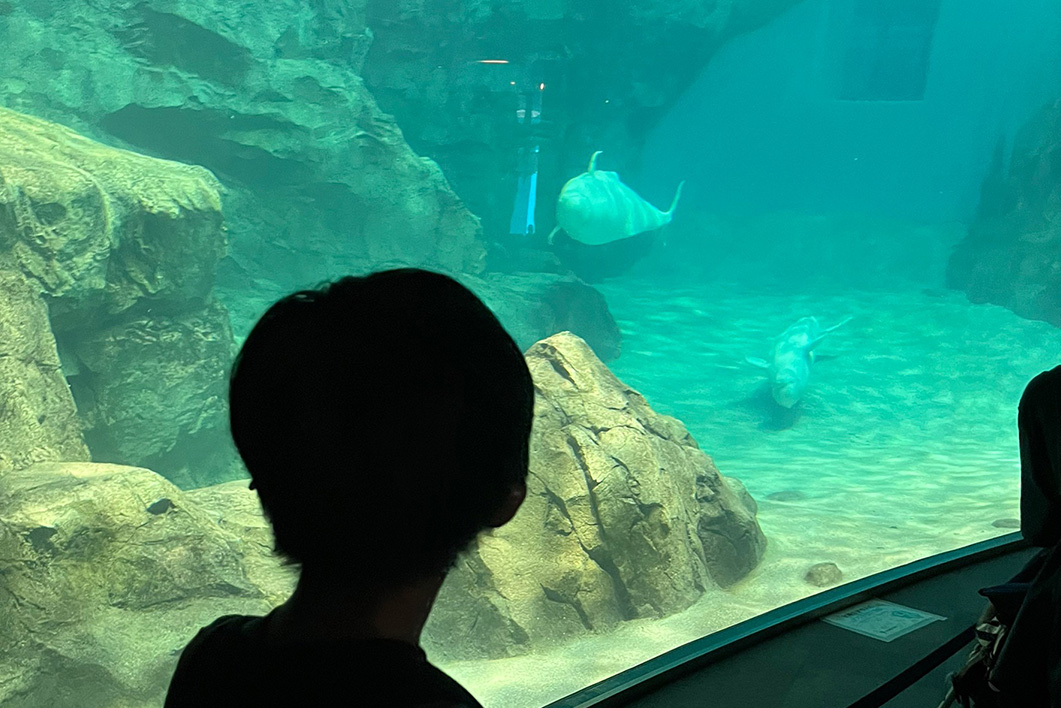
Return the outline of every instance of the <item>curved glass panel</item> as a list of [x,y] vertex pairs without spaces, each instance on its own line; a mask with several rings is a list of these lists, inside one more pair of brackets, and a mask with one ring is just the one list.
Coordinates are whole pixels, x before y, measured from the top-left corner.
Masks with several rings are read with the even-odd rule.
[[[410,265],[449,274],[479,295],[522,348],[537,387],[527,500],[510,523],[480,535],[450,571],[419,639],[429,658],[487,706],[540,707],[677,647],[832,587],[1020,528],[1016,404],[1027,381],[1061,356],[1061,11],[1052,0],[1003,5],[975,0],[482,1],[296,0],[217,2],[0,0],[0,497],[0,704],[22,706],[160,704],[183,646],[218,615],[264,615],[289,597],[298,575],[273,555],[271,533],[228,432],[228,370],[256,320],[282,295],[346,275]],[[334,512],[351,517],[396,501],[352,494]],[[380,539],[403,523],[399,505]]]

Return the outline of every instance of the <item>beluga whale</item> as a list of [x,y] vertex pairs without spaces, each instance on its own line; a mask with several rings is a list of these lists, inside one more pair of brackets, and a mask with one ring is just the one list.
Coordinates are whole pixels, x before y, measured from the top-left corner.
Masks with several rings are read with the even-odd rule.
[[590,159],[586,172],[571,179],[563,186],[558,199],[556,211],[557,225],[548,236],[548,243],[552,245],[556,233],[562,229],[571,239],[587,245],[601,245],[658,229],[671,222],[674,210],[679,200],[684,182],[680,183],[669,209],[663,212],[646,201],[621,181],[617,173],[595,169],[600,151],[595,151]]
[[789,327],[776,339],[771,352],[769,361],[751,357],[745,358],[749,363],[767,371],[771,394],[776,403],[786,409],[792,409],[802,400],[808,384],[812,366],[815,360],[814,350],[828,334],[853,319],[848,317],[831,327],[823,329],[815,317],[803,317]]

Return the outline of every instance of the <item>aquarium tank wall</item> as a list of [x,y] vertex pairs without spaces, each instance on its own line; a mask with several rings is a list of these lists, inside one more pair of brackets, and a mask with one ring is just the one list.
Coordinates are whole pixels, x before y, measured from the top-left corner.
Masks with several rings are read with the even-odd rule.
[[449,574],[420,641],[430,658],[489,707],[539,708],[685,644],[831,588],[1020,528],[1016,404],[1027,380],[1061,360],[1061,11],[1056,1],[908,0],[470,0],[0,1],[0,591],[0,705],[16,707],[160,705],[181,649],[200,628],[224,613],[265,614],[289,597],[296,575],[273,555],[270,530],[227,432],[227,376],[236,352],[256,320],[280,295],[345,275],[411,265],[453,275],[487,302],[523,350],[537,389],[527,501],[511,523],[479,537]]

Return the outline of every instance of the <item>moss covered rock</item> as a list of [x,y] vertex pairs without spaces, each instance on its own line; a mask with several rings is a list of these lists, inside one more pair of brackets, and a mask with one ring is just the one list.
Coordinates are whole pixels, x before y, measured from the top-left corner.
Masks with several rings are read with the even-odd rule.
[[[42,336],[55,332],[62,369],[51,372],[69,399],[64,373],[68,377],[81,418],[69,440],[84,447],[79,428],[84,428],[94,460],[148,466],[187,487],[234,477],[240,471],[225,427],[227,373],[235,348],[226,310],[211,297],[215,272],[226,248],[219,184],[210,172],[200,167],[152,158],[102,145],[56,124],[0,108],[0,266],[27,279],[27,291],[44,295],[51,309],[35,323]],[[41,457],[29,441],[18,442],[26,459],[87,459],[88,453]],[[5,396],[13,397],[21,384],[3,381]]]
[[[277,270],[294,281],[319,279],[321,270],[333,264],[400,262],[471,273],[482,269],[485,254],[479,222],[456,197],[437,164],[416,154],[407,144],[395,121],[379,108],[358,74],[371,41],[367,2],[279,0],[265,4],[256,0],[107,0],[91,3],[56,3],[49,0],[19,0],[0,24],[0,102],[10,107],[63,122],[85,134],[157,156],[206,166],[237,194],[228,210],[233,259],[227,264],[253,275]],[[55,30],[77,26],[76,33]]]
[[0,478],[5,472],[26,467],[36,462],[64,460],[89,460],[89,452],[83,439],[74,401],[62,372],[54,338],[49,325],[47,307],[34,286],[18,271],[0,271]]
[[86,437],[98,461],[149,466],[184,487],[202,486],[240,473],[227,430],[227,376],[234,354],[234,342],[227,311],[216,301],[210,301],[204,308],[175,316],[147,315],[85,333],[71,341],[69,359],[77,374],[70,376],[71,387],[86,427]]
[[244,544],[162,477],[144,469],[86,463],[45,463],[5,474],[0,492],[0,635],[4,638],[0,661],[0,704],[7,706],[65,706],[97,707],[160,705],[180,651],[200,627],[224,613],[264,613],[271,606],[262,590],[248,580],[243,566]]
[[165,161],[102,145],[57,124],[0,108],[0,265],[21,271],[51,298],[53,323],[57,330],[83,328],[119,314],[140,303],[152,303],[161,308],[178,309],[204,302],[211,289],[216,267],[225,250],[219,184],[207,169]]
[[259,587],[272,607],[286,601],[294,589],[297,578],[297,570],[294,566],[282,564],[273,551],[273,536],[270,524],[264,516],[257,493],[249,488],[247,480],[241,479],[187,491],[186,497],[214,519],[221,528],[237,536],[242,542],[243,567],[248,578]]
[[[738,483],[727,481],[678,420],[653,412],[642,396],[619,381],[577,336],[565,332],[533,345],[526,355],[537,389],[527,500],[511,523],[481,538],[446,581],[425,632],[425,643],[435,655],[452,660],[510,655],[608,628],[627,619],[666,616],[689,607],[709,587],[731,585],[752,570],[761,558],[767,543],[756,521],[754,505]],[[459,646],[450,639],[462,636]]]

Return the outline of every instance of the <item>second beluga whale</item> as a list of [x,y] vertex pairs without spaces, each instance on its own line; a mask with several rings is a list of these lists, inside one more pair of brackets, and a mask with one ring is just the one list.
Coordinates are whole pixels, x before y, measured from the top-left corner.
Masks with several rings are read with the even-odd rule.
[[601,245],[658,229],[671,221],[684,184],[680,183],[669,209],[663,212],[646,201],[621,181],[617,173],[595,169],[600,150],[593,153],[585,172],[569,180],[561,190],[556,211],[557,225],[548,236],[548,242],[552,244],[556,233],[562,229],[571,239],[587,245]]
[[832,327],[822,329],[815,317],[803,317],[789,327],[776,339],[770,355],[770,361],[751,357],[745,358],[748,362],[767,371],[769,380],[771,395],[776,403],[786,409],[790,409],[797,405],[803,397],[809,380],[812,365],[815,360],[814,349],[828,334],[850,321],[851,317],[846,318]]

